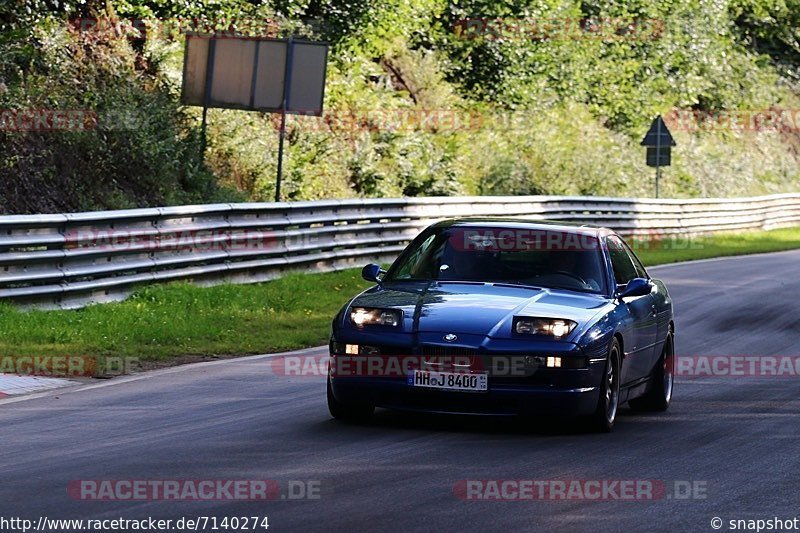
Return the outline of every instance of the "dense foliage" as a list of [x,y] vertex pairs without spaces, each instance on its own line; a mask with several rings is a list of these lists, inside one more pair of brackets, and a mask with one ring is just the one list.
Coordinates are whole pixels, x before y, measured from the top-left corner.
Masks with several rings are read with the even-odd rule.
[[[208,26],[248,34],[303,35],[331,42],[324,118],[292,117],[289,124],[284,193],[288,199],[360,196],[483,194],[560,194],[651,195],[653,174],[638,143],[653,116],[676,110],[718,113],[800,108],[800,0],[671,0],[666,2],[523,0],[277,0],[250,2],[243,0],[76,0],[9,0],[0,6],[0,110],[52,109],[87,110],[91,125],[82,131],[19,131],[0,127],[0,212],[59,211],[247,199],[268,201],[273,197],[277,146],[277,116],[226,110],[210,110],[206,159],[200,156],[199,110],[178,105],[183,44],[179,30]],[[664,171],[663,194],[673,196],[724,196],[797,190],[800,183],[800,115],[791,125],[761,131],[723,127],[676,128],[672,166]],[[116,21],[148,20],[146,35],[125,31],[99,31],[100,25],[82,24],[88,17]]]

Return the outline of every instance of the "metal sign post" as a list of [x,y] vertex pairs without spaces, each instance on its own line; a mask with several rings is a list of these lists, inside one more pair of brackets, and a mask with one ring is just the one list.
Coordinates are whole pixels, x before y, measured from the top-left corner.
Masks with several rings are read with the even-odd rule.
[[656,146],[656,159],[659,164],[657,164],[656,169],[655,194],[655,198],[659,198],[659,185],[661,174],[661,135],[661,131],[662,121],[658,120],[657,123]]
[[[204,159],[207,141],[207,115],[209,103],[210,101],[212,77],[208,75],[205,80],[203,92],[203,103],[201,129],[201,164],[204,163]],[[206,64],[206,73],[213,69],[215,46],[215,41],[211,40],[208,45],[208,52]]]
[[275,199],[276,203],[281,201],[281,185],[282,175],[284,146],[286,123],[286,113],[290,103],[291,80],[294,42],[290,36],[287,43],[286,63],[285,68],[284,81],[283,100],[281,108],[281,118],[279,134],[279,140]]

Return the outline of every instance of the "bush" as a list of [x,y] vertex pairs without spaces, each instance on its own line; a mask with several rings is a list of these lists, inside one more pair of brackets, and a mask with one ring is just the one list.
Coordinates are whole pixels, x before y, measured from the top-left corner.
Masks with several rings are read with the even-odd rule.
[[136,66],[144,59],[133,51],[126,40],[103,37],[87,32],[81,33],[61,25],[52,24],[36,29],[29,38],[34,47],[4,42],[0,55],[7,58],[0,69],[7,90],[0,96],[0,109],[19,111],[30,110],[55,110],[79,112],[83,118],[72,125],[68,131],[0,131],[0,178],[5,185],[0,191],[0,205],[3,212],[42,212],[110,209],[208,201],[229,195],[217,186],[215,176],[201,163],[200,138],[196,127],[190,127],[172,86],[159,73],[158,58],[151,58],[143,69]]
[[[324,118],[288,117],[282,198],[295,201],[326,198],[474,194],[579,194],[651,196],[654,171],[644,165],[644,149],[638,144],[653,117],[676,108],[703,111],[800,107],[798,92],[797,1],[737,0],[728,4],[679,0],[668,3],[527,0],[501,3],[484,0],[327,0],[277,1],[255,4],[241,0],[197,0],[169,4],[158,0],[112,0],[106,9],[121,16],[201,18],[221,22],[263,21],[281,37],[293,32],[331,42]],[[44,0],[25,0],[28,15],[18,18],[0,8],[0,108],[90,109],[102,119],[98,128],[80,132],[36,133],[0,132],[0,178],[8,185],[0,191],[3,212],[63,211],[241,199],[267,201],[274,199],[278,140],[277,115],[210,109],[206,161],[200,159],[199,110],[178,105],[183,43],[160,36],[141,47],[119,38],[98,38],[65,30],[64,18],[90,13],[86,3],[54,9]],[[662,195],[676,197],[746,195],[796,190],[800,184],[800,133],[792,132],[673,131],[678,143],[663,174]],[[515,22],[570,21],[613,30],[600,37],[585,28],[568,38],[552,30],[532,38],[501,33],[467,34],[464,19]],[[454,125],[425,119],[431,111],[458,118]]]

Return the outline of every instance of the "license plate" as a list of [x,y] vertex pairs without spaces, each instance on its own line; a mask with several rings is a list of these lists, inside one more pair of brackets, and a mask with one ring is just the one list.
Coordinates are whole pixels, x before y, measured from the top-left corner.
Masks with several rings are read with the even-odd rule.
[[412,370],[407,377],[407,384],[413,387],[418,387],[459,391],[467,391],[478,392],[487,391],[488,387],[487,383],[488,381],[486,373],[474,373],[444,372],[421,370]]

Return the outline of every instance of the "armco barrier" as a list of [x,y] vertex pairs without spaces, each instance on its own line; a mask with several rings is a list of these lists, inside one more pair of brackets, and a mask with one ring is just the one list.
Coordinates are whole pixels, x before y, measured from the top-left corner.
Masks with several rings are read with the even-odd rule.
[[78,307],[88,303],[122,299],[138,285],[181,279],[203,284],[256,282],[272,279],[290,270],[317,271],[334,270],[375,262],[390,262],[421,229],[436,220],[451,217],[499,215],[565,221],[609,227],[627,236],[638,235],[694,234],[733,230],[769,229],[800,224],[800,193],[747,198],[674,200],[536,196],[520,197],[456,197],[338,200],[309,202],[220,204],[63,214],[0,216],[0,297],[39,307]]

